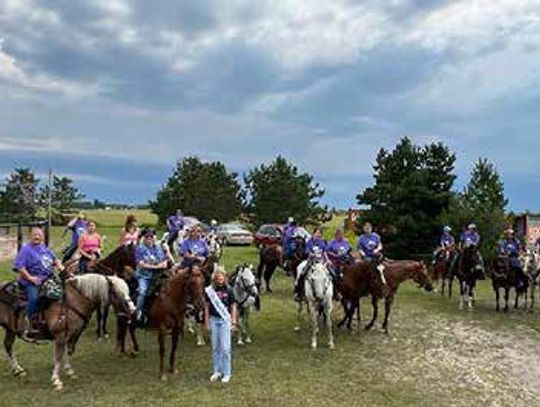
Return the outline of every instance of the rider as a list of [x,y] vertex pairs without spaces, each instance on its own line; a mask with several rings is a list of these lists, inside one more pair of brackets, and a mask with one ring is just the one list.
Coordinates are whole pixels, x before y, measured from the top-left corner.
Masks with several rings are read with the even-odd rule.
[[[301,288],[302,288],[306,272],[314,261],[318,259],[323,259],[327,264],[329,262],[326,256],[326,241],[323,239],[321,229],[320,227],[315,227],[312,233],[312,237],[308,241],[305,247],[305,255],[307,256],[307,260],[305,260],[298,266],[296,279],[294,286],[294,296],[297,301],[301,298]],[[328,268],[333,270],[331,272],[335,281],[335,272],[332,267]]]
[[152,229],[145,229],[142,233],[142,243],[137,247],[136,251],[137,271],[138,293],[136,305],[137,309],[137,319],[142,321],[142,314],[146,295],[155,272],[167,268],[167,260],[160,246],[155,243],[155,231]]
[[504,238],[500,240],[498,248],[499,248],[499,254],[502,256],[508,257],[510,262],[510,266],[516,274],[518,287],[521,287],[525,284],[526,278],[521,266],[519,259],[519,256],[521,248],[520,242],[515,238],[513,229],[509,228],[504,232]]
[[206,261],[208,256],[208,248],[206,242],[201,237],[201,229],[197,226],[192,226],[188,232],[188,238],[184,240],[180,248],[179,252],[182,258],[181,268],[186,268],[197,262],[203,265]]
[[455,240],[452,234],[451,235],[452,229],[450,226],[444,226],[442,235],[439,242],[439,246],[437,248],[434,253],[434,258],[433,263],[436,263],[439,258],[441,254],[449,250],[452,250],[455,246]]
[[293,253],[294,248],[293,247],[294,240],[297,229],[297,224],[293,217],[289,217],[287,223],[283,228],[283,246],[285,262],[289,260]]
[[93,221],[88,221],[88,226],[87,230],[79,239],[78,245],[78,249],[80,254],[79,265],[79,274],[83,274],[87,272],[87,266],[89,262],[97,259],[100,257],[101,245],[102,247],[101,237],[96,230],[96,223]]
[[[477,231],[477,227],[474,223],[468,224],[468,226],[466,231],[462,233],[460,240],[460,251],[465,247],[475,246],[473,247],[479,248],[481,238]],[[478,250],[478,264],[477,269],[483,274],[484,267],[483,266],[483,259],[480,252]]]
[[382,253],[383,247],[380,236],[377,233],[373,232],[373,228],[371,222],[365,222],[363,229],[363,234],[358,238],[357,247],[362,260],[375,263],[379,272],[380,281],[384,286],[386,282],[384,275],[384,268],[381,263],[382,261]]
[[338,267],[351,260],[350,259],[351,247],[348,241],[344,238],[343,229],[337,228],[335,234],[334,239],[329,242],[326,247],[326,253],[330,261],[334,267]]
[[53,274],[54,266],[60,271],[64,269],[61,262],[56,258],[54,253],[44,245],[44,235],[42,230],[36,227],[32,229],[30,236],[30,242],[22,246],[13,264],[13,269],[17,271],[19,275],[18,282],[20,288],[25,292],[27,301],[26,312],[26,325],[23,337],[28,340],[32,340],[34,336],[40,333],[35,320],[37,310],[39,287],[47,278]]
[[128,215],[126,219],[125,225],[120,235],[119,240],[120,245],[124,245],[126,246],[132,244],[138,244],[140,236],[140,231],[137,225],[137,220],[134,215]]
[[87,225],[86,216],[84,212],[80,211],[76,217],[69,222],[64,230],[63,237],[70,229],[72,236],[70,244],[64,249],[63,254],[62,262],[64,263],[70,260],[77,250],[80,236],[82,236],[87,229]]
[[212,235],[216,235],[217,231],[218,224],[217,220],[213,219],[212,219],[210,223],[209,234]]
[[171,215],[167,220],[167,227],[169,235],[168,238],[167,243],[170,247],[175,242],[178,237],[179,232],[185,227],[185,220],[182,212],[179,208],[175,214]]

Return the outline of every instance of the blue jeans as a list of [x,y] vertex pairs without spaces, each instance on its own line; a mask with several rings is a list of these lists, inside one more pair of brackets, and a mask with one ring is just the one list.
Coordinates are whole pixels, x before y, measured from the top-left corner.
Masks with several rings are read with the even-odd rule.
[[142,311],[143,309],[146,295],[152,279],[152,277],[150,276],[137,275],[138,287],[138,294],[136,304],[137,311]]
[[213,373],[219,373],[224,376],[231,376],[231,328],[221,317],[210,316],[210,325],[211,339],[212,355]]
[[28,283],[24,285],[19,286],[24,290],[27,300],[26,314],[28,319],[31,320],[34,318],[37,311],[38,295],[39,290],[39,286],[31,284],[32,283]]

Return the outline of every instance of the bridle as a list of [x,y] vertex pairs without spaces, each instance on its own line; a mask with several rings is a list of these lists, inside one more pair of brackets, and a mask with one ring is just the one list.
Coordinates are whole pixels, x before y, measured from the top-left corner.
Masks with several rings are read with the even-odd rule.
[[237,277],[237,281],[239,282],[239,286],[238,287],[244,291],[247,294],[243,300],[238,302],[238,306],[243,306],[248,300],[250,297],[255,298],[257,297],[256,290],[257,286],[256,282],[251,283],[247,282],[244,276],[243,275],[245,268],[242,268]]

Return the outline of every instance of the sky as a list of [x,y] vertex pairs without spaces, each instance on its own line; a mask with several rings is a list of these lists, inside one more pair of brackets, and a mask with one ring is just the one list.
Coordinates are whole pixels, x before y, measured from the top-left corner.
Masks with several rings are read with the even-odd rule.
[[191,155],[225,162],[230,169],[241,173],[282,153],[303,171],[311,172],[326,190],[324,203],[343,208],[355,205],[355,195],[372,182],[372,166],[379,148],[391,148],[405,134],[416,143],[444,141],[456,154],[457,189],[464,185],[475,160],[481,156],[492,160],[503,178],[511,210],[540,210],[540,0],[374,0],[360,1],[338,0],[152,0],[0,0],[0,177],[4,177],[16,166],[28,166],[43,176],[51,166],[54,172],[72,177],[88,198],[127,203],[143,203],[152,198],[171,172],[177,159]]

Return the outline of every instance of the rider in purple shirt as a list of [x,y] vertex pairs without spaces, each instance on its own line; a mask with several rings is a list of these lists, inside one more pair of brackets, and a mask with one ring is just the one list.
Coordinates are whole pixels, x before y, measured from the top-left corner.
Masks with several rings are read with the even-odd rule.
[[189,230],[188,238],[181,244],[179,252],[182,258],[181,267],[184,268],[189,267],[193,264],[197,262],[203,265],[206,261],[208,256],[208,248],[206,243],[201,237],[201,231],[199,227],[195,226]]
[[72,234],[71,238],[71,242],[69,246],[63,251],[63,255],[62,262],[64,263],[68,261],[72,258],[76,251],[78,247],[79,238],[86,232],[88,226],[85,213],[80,211],[76,218],[72,219],[68,224],[64,231],[64,236],[69,229]]
[[518,282],[518,285],[522,286],[526,284],[526,277],[524,273],[520,263],[519,258],[521,247],[519,240],[515,238],[513,229],[510,228],[505,231],[505,237],[499,241],[498,250],[499,248],[499,254],[508,258],[510,262],[510,266],[516,274]]
[[330,261],[334,266],[338,266],[350,260],[351,247],[348,242],[344,237],[342,229],[337,229],[335,233],[334,239],[329,242],[326,247],[326,252]]
[[169,235],[167,241],[167,243],[172,249],[171,244],[175,242],[178,237],[179,232],[184,228],[185,222],[182,211],[178,209],[175,214],[170,216],[167,220],[167,227]]
[[357,244],[357,248],[363,260],[372,261],[377,260],[381,256],[383,247],[382,245],[380,236],[376,233],[373,230],[371,223],[366,222],[363,229],[364,233],[359,237]]
[[24,290],[27,299],[26,318],[27,325],[24,334],[25,338],[32,339],[33,336],[39,333],[39,329],[35,329],[34,325],[37,308],[39,289],[40,285],[49,277],[53,274],[54,267],[63,270],[63,266],[52,251],[45,246],[43,231],[39,228],[34,228],[31,232],[29,243],[24,245],[17,255],[13,264],[13,269],[19,273],[18,284]]

